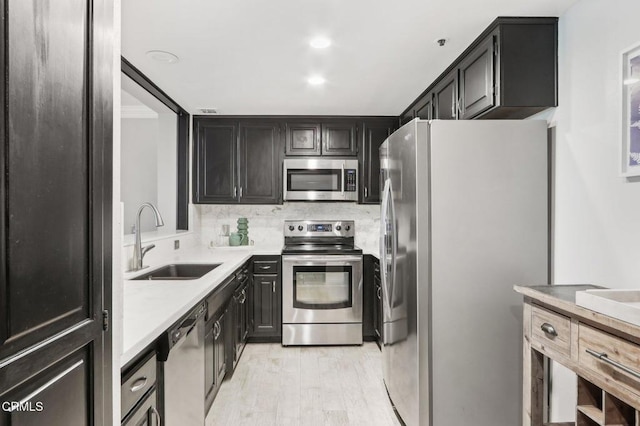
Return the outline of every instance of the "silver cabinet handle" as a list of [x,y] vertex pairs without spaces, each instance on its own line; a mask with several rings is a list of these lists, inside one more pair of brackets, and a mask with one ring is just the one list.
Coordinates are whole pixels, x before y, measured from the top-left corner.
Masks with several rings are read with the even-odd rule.
[[130,387],[130,391],[132,392],[136,392],[142,389],[146,386],[147,382],[147,377],[143,376],[132,383]]
[[272,268],[269,266],[260,266],[259,269],[264,270],[268,270]]
[[240,190],[240,198],[244,197],[243,196],[243,188],[241,185]]
[[214,339],[217,339],[219,336],[221,332],[221,328],[218,320],[214,324]]
[[378,286],[377,289],[377,298],[380,299],[381,299],[381,289],[382,291],[381,287]]
[[540,327],[542,331],[546,334],[551,336],[556,337],[558,334],[554,327],[551,324],[547,323],[543,323]]
[[368,189],[365,185],[364,190],[364,197],[367,198],[368,196]]
[[155,406],[151,406],[150,410],[151,408],[152,413],[157,420],[157,425],[155,426],[161,426],[162,424],[162,423],[160,415]]
[[244,304],[246,300],[246,293],[244,288],[241,293],[242,297],[241,301],[240,299],[240,304]]
[[234,198],[237,197],[237,186],[234,186]]
[[640,379],[640,373],[626,366],[615,361],[610,359],[607,354],[603,352],[601,353],[594,351],[590,349],[586,349],[587,353],[610,365],[621,370],[638,379]]
[[272,282],[272,292],[275,293],[276,291],[276,284],[275,280],[273,281]]

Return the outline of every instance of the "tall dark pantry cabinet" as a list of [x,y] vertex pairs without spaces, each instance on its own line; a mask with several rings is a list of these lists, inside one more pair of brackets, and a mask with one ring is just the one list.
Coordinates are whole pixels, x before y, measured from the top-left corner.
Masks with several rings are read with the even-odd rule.
[[111,298],[113,51],[113,5],[111,0],[0,0],[0,95],[1,99],[0,156],[0,425],[111,425],[111,333],[108,322]]

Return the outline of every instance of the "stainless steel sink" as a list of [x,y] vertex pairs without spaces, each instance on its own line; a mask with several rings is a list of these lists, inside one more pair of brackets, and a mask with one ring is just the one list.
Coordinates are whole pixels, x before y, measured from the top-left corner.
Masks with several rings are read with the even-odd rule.
[[153,270],[132,279],[133,280],[192,280],[197,279],[221,265],[219,264],[170,264]]

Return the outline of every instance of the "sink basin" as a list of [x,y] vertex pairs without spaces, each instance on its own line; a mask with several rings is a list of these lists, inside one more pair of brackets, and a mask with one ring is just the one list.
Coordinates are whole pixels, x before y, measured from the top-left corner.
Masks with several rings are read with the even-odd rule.
[[576,292],[576,304],[600,313],[606,315],[640,326],[640,290],[604,289],[600,290],[589,290]]
[[153,270],[132,279],[133,280],[192,280],[197,279],[219,266],[221,264],[170,264]]

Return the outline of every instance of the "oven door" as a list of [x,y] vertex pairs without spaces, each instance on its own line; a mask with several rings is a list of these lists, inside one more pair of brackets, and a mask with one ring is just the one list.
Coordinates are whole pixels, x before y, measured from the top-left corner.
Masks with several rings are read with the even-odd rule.
[[357,323],[362,321],[362,256],[328,255],[304,255],[288,256],[284,255],[283,260],[283,323]]

